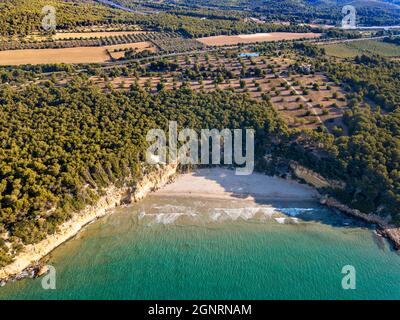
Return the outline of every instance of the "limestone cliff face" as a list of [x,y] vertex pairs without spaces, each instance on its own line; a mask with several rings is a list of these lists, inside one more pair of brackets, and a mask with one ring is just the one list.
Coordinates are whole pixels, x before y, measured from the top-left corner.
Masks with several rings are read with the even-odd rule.
[[[356,209],[353,209],[330,197],[322,197],[320,201],[323,204],[341,211],[346,214],[363,220],[370,223],[376,224],[379,228],[380,233],[391,240],[396,248],[396,249],[400,250],[400,228],[390,224],[390,217],[385,219],[375,214],[366,214]],[[290,166],[295,176],[318,189],[323,188],[332,188],[343,189],[345,188],[345,184],[339,181],[330,180],[326,179],[317,173],[303,166],[294,161],[290,161]]]
[[290,166],[293,171],[294,175],[299,178],[304,180],[307,183],[313,186],[318,189],[323,188],[333,188],[344,189],[345,187],[345,183],[333,180],[329,180],[325,178],[319,174],[301,165],[294,161],[290,161]]
[[21,278],[21,272],[27,276],[32,275],[32,270],[23,272],[38,264],[41,259],[63,243],[76,235],[84,226],[97,219],[109,214],[111,210],[123,203],[141,200],[149,193],[163,186],[169,182],[175,174],[177,169],[177,165],[168,165],[150,173],[138,182],[134,188],[128,187],[118,188],[114,186],[107,188],[106,193],[96,204],[85,209],[73,215],[71,219],[60,226],[57,233],[48,236],[45,240],[33,245],[28,245],[23,248],[21,252],[17,255],[12,263],[0,269],[0,280],[4,281]]
[[131,200],[134,202],[140,201],[150,193],[155,191],[169,183],[175,175],[177,171],[177,164],[171,164],[154,171],[149,174],[145,175],[137,184],[134,189],[131,196]]
[[75,214],[73,218],[61,225],[56,233],[48,236],[45,240],[33,245],[28,245],[24,247],[11,264],[8,265],[0,270],[0,279],[5,279],[16,275],[32,265],[35,264],[42,258],[60,245],[75,235],[86,225],[92,221],[105,215],[109,210],[114,208],[120,204],[122,199],[129,193],[129,188],[118,189],[113,186],[108,188],[105,195],[93,206],[91,206],[82,211]]

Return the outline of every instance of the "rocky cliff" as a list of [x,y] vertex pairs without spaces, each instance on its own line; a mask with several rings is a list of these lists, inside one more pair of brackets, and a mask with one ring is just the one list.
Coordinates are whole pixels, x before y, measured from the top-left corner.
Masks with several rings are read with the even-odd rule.
[[303,179],[306,183],[311,185],[318,189],[323,188],[333,188],[344,189],[346,185],[342,182],[334,180],[329,180],[325,178],[319,174],[305,167],[294,161],[290,161],[290,166],[293,171],[294,175],[298,178]]
[[[370,223],[378,225],[378,231],[384,236],[391,240],[396,248],[396,249],[400,250],[400,229],[390,223],[390,217],[385,219],[375,214],[367,214],[351,208],[345,205],[333,198],[323,196],[319,202],[324,205],[337,209],[346,214],[363,220]],[[325,188],[332,188],[343,189],[345,188],[345,184],[339,181],[326,179],[317,173],[303,166],[294,161],[290,161],[290,166],[293,172],[296,177],[304,180],[308,184],[313,186],[318,189]]]
[[328,197],[323,197],[319,200],[321,204],[326,205],[332,208],[335,208],[348,215],[354,217],[361,219],[370,223],[376,224],[378,227],[378,231],[384,236],[391,240],[398,251],[400,248],[400,228],[397,227],[391,224],[390,223],[389,219],[385,219],[377,215],[373,214],[367,214],[363,213],[356,209],[349,208],[349,207],[341,203],[335,199]]
[[133,187],[128,187],[118,188],[114,186],[107,188],[106,193],[96,204],[85,209],[73,215],[71,219],[60,226],[55,234],[49,236],[44,240],[36,244],[25,246],[15,258],[12,263],[0,269],[0,284],[4,285],[8,281],[22,278],[28,276],[34,276],[36,271],[41,269],[38,266],[41,259],[63,243],[73,237],[85,226],[93,221],[106,215],[112,212],[111,210],[124,203],[138,201],[144,198],[147,194],[160,188],[169,182],[176,173],[178,165],[174,164],[159,168],[146,175]]

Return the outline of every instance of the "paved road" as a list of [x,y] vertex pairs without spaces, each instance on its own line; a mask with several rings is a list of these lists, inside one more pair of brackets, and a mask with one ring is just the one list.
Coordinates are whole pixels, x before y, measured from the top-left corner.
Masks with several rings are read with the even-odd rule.
[[120,9],[128,12],[140,14],[144,15],[148,13],[136,10],[129,8],[126,7],[108,0],[96,0],[96,1],[106,5],[108,5],[112,7]]

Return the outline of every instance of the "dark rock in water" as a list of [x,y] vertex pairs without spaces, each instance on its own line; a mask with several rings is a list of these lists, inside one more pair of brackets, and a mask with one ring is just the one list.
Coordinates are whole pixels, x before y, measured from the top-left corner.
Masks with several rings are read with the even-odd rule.
[[42,276],[48,272],[48,267],[46,266],[41,266],[36,273],[37,278],[38,277],[41,277]]
[[28,268],[24,270],[20,273],[16,275],[9,277],[10,278],[0,280],[0,287],[6,286],[5,285],[9,282],[13,282],[21,280],[25,278],[33,278],[37,276],[41,276],[47,273],[48,269],[46,266],[42,265],[35,265],[33,266]]
[[29,273],[28,277],[30,278],[34,278],[35,276],[35,271],[36,270],[32,269],[28,271],[30,272]]
[[385,244],[384,239],[380,233],[375,230],[374,229],[373,236],[374,234],[373,239],[374,242],[380,250],[385,251]]
[[29,277],[29,271],[27,270],[25,270],[19,274],[16,277],[15,275],[15,280],[21,280],[21,279]]

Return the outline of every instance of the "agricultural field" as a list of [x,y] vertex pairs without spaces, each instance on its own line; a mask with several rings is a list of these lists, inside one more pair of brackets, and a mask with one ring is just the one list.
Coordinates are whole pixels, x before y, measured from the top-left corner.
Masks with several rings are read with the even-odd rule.
[[132,50],[137,53],[139,52],[148,51],[153,53],[158,51],[157,50],[157,49],[152,42],[138,42],[140,43],[136,43],[119,45],[110,46],[106,47],[106,48],[112,59],[117,60],[125,57],[125,52],[128,50]]
[[133,33],[126,33],[112,36],[96,37],[92,37],[72,39],[70,38],[56,41],[51,39],[46,41],[25,42],[15,41],[0,42],[0,51],[27,49],[39,49],[62,48],[85,47],[103,46],[121,44],[133,43],[158,40],[180,38],[179,34],[172,32],[135,32]]
[[392,43],[388,43],[383,41],[377,40],[366,40],[364,41],[356,41],[343,43],[333,44],[326,45],[322,46],[325,50],[327,55],[340,58],[352,58],[358,55],[367,54],[378,54],[385,57],[391,58],[400,57],[400,46]]
[[72,39],[79,39],[102,38],[136,34],[145,34],[150,32],[141,30],[138,26],[134,25],[125,25],[113,24],[111,25],[104,25],[85,27],[77,27],[67,31],[59,30],[55,34],[49,35],[45,35],[38,33],[33,33],[20,38],[16,37],[0,37],[0,41],[5,42],[21,42],[28,43],[39,42],[43,42],[51,40],[56,41]]
[[6,66],[9,65],[44,64],[51,63],[55,64],[58,63],[101,63],[111,60],[107,52],[107,47],[76,47],[74,48],[50,49],[33,49],[23,50],[1,51],[0,54],[0,65]]
[[128,90],[132,84],[136,83],[149,92],[155,93],[160,90],[174,90],[185,84],[195,91],[203,91],[228,90],[238,93],[246,94],[257,100],[269,100],[275,108],[286,120],[290,127],[307,127],[312,128],[322,125],[330,129],[339,126],[345,130],[341,118],[347,107],[345,93],[339,86],[328,80],[326,76],[320,73],[310,74],[301,74],[293,72],[291,68],[297,59],[289,54],[279,55],[241,57],[239,51],[230,52],[220,51],[218,52],[182,55],[140,65],[145,69],[140,76],[121,76],[107,77],[107,81],[102,76],[94,76],[90,79],[105,90],[111,87],[115,89]]
[[[82,64],[87,63],[103,63],[118,60],[122,62],[127,56],[131,58],[140,57],[138,54],[146,51],[151,54],[156,52],[171,54],[172,56],[162,60],[153,59],[153,62],[161,64],[154,67],[151,61],[140,63],[141,72],[139,76],[135,73],[125,72],[125,75],[99,76],[92,76],[91,80],[105,90],[111,87],[127,91],[131,85],[137,82],[141,86],[152,93],[161,90],[173,90],[185,84],[196,90],[212,91],[219,90],[229,90],[247,95],[258,100],[269,100],[277,111],[283,116],[291,127],[307,127],[312,128],[323,125],[330,129],[336,126],[343,127],[341,119],[346,106],[345,93],[338,86],[331,82],[322,74],[298,74],[291,69],[298,59],[292,52],[263,54],[248,51],[252,43],[317,37],[321,34],[307,33],[274,33],[232,36],[221,36],[198,39],[185,39],[174,33],[151,32],[147,33],[132,31],[128,32],[114,31],[108,32],[98,31],[76,33],[72,32],[57,35],[63,39],[84,35],[98,36],[114,34],[104,39],[121,39],[109,45],[51,49],[39,49],[4,51],[0,52],[0,65],[12,65],[62,63]],[[241,42],[247,43],[249,48],[236,49],[216,48],[205,52],[206,46],[214,46],[233,45]],[[183,52],[200,50],[200,53],[195,54]],[[125,41],[127,37],[132,37],[132,43]],[[69,79],[63,79],[62,84],[68,83]],[[88,38],[81,41],[92,41]]]
[[71,64],[92,63],[102,63],[110,61],[112,59],[117,59],[123,56],[126,49],[133,49],[138,52],[148,50],[155,53],[157,50],[151,42],[139,42],[139,43],[125,44],[96,47],[79,47],[55,49],[34,49],[22,50],[0,51],[0,65],[6,66],[9,65],[44,64],[71,63]]
[[53,38],[51,39],[58,40],[79,39],[101,38],[112,37],[129,35],[136,34],[145,34],[148,32],[142,31],[100,31],[98,32],[72,32],[58,33],[51,37]]
[[166,38],[152,40],[152,41],[159,49],[168,53],[179,52],[189,51],[199,49],[204,49],[204,45],[200,42],[196,40],[190,39],[185,39],[180,37],[176,38],[170,38],[164,37]]
[[141,27],[135,24],[119,23],[114,22],[114,23],[103,24],[101,23],[93,25],[87,26],[75,26],[66,30],[59,30],[58,33],[75,33],[98,32],[102,32],[123,31],[142,31]]
[[[134,32],[117,35],[103,37],[72,40],[55,41],[47,43],[43,42],[29,43],[4,43],[0,44],[0,65],[15,65],[57,63],[101,63],[124,57],[124,50],[132,49],[136,54],[146,50],[151,53],[155,53],[158,49],[167,50],[168,48],[184,50],[195,48],[202,48],[202,44],[193,40],[180,38],[178,34],[174,33],[154,32],[138,32]],[[100,34],[107,35],[107,31]],[[64,34],[70,36],[74,33]]]
[[291,40],[306,39],[317,38],[321,36],[321,34],[315,33],[300,33],[278,32],[273,32],[269,33],[260,33],[243,35],[221,36],[213,36],[196,39],[207,46],[221,46],[230,45],[243,44],[272,41]]

